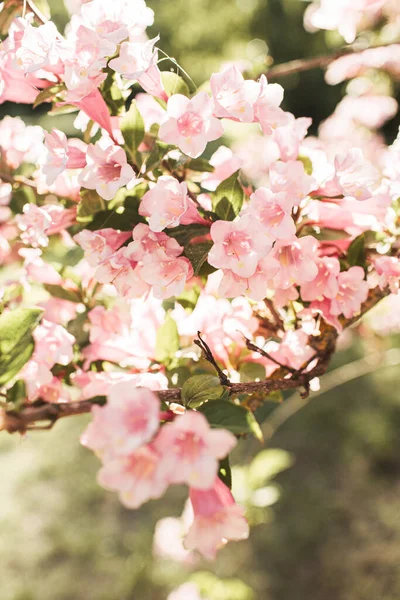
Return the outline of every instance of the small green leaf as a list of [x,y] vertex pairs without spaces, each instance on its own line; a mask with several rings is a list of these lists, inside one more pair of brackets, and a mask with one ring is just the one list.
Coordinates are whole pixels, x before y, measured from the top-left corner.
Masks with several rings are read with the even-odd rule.
[[239,213],[242,207],[244,199],[244,192],[238,180],[239,171],[238,171],[222,182],[217,188],[212,197],[213,209],[216,214],[223,220],[233,220]]
[[213,172],[216,168],[210,164],[206,159],[202,158],[196,158],[190,160],[185,164],[186,168],[187,168],[194,171],[205,172]]
[[123,117],[121,121],[121,130],[126,146],[128,153],[132,156],[136,155],[139,145],[143,141],[145,133],[144,121],[137,107],[135,99],[133,100],[129,109]]
[[44,311],[37,308],[20,308],[0,315],[0,386],[4,385],[16,375],[30,358],[33,352],[34,346],[32,332],[39,322]]
[[366,263],[365,241],[365,237],[364,233],[354,239],[350,245],[348,249],[347,257],[348,261],[350,267],[355,266],[360,266],[364,268]]
[[206,226],[197,224],[190,224],[188,225],[181,225],[177,227],[168,230],[168,235],[176,239],[179,244],[186,247],[193,238],[200,237],[205,235],[209,233],[210,229]]
[[258,440],[263,441],[263,437],[260,427],[252,413],[243,406],[224,400],[216,400],[218,401],[204,403],[198,410],[204,414],[212,427],[220,427],[228,430],[235,434],[241,434],[252,433]]
[[80,201],[77,208],[77,221],[82,223],[86,223],[92,221],[94,215],[101,211],[105,209],[105,203],[103,199],[99,196],[95,190],[82,189],[80,193]]
[[67,89],[64,83],[58,83],[44,89],[37,95],[32,108],[35,108],[45,102],[53,102],[60,93]]
[[232,487],[232,474],[229,460],[229,456],[228,456],[219,461],[219,470],[218,474],[219,478],[225,483],[230,490]]
[[189,259],[192,265],[194,271],[194,275],[197,276],[202,266],[207,259],[210,250],[213,244],[210,240],[209,242],[203,242],[198,244],[190,245],[186,246],[184,252],[185,256]]
[[10,203],[10,208],[15,214],[22,213],[25,204],[30,203],[36,203],[36,196],[34,192],[29,186],[23,186],[13,192]]
[[156,346],[155,357],[158,362],[169,362],[175,355],[179,348],[179,336],[176,323],[168,313],[167,315],[164,324],[158,329],[156,339]]
[[196,375],[188,379],[184,384],[181,391],[181,396],[184,403],[192,408],[197,408],[205,402],[218,400],[224,392],[223,386],[221,386],[219,378],[215,376],[206,374],[204,375]]
[[305,173],[308,175],[312,175],[313,169],[312,161],[311,161],[309,157],[305,156],[299,156],[298,159],[300,161],[303,163]]
[[161,74],[161,79],[166,93],[169,97],[175,94],[181,94],[186,96],[190,96],[190,91],[188,86],[182,77],[173,72],[167,71],[162,71]]
[[82,296],[78,290],[73,290],[65,288],[59,285],[48,284],[44,284],[44,288],[54,297],[76,303],[82,302]]

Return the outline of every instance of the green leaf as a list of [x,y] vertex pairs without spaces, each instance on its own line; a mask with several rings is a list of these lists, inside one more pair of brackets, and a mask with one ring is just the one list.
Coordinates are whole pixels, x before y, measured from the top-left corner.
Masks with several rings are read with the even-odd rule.
[[265,368],[262,364],[250,362],[244,362],[240,367],[239,371],[240,377],[240,381],[243,382],[260,381],[265,380],[266,376]]
[[203,236],[209,233],[210,229],[206,226],[197,224],[191,224],[189,225],[182,225],[168,230],[168,235],[176,239],[179,244],[183,246],[187,246],[192,239],[198,237]]
[[12,197],[10,203],[10,207],[12,211],[16,214],[18,213],[22,213],[25,204],[30,203],[36,203],[36,196],[34,192],[31,188],[27,186],[23,186],[13,192]]
[[348,249],[347,255],[348,261],[350,267],[355,266],[360,266],[364,268],[366,263],[365,238],[364,233],[354,239],[350,245]]
[[191,245],[186,246],[184,252],[185,256],[189,259],[192,265],[194,271],[194,275],[197,276],[202,266],[207,259],[209,251],[214,244],[210,241],[197,244]]
[[26,399],[26,391],[25,382],[22,380],[17,380],[12,387],[7,390],[6,401],[9,403],[16,405],[22,400]]
[[210,164],[206,159],[202,158],[196,158],[188,161],[185,166],[189,169],[194,171],[205,172],[213,172],[216,168]]
[[121,87],[116,80],[115,74],[109,67],[108,70],[107,78],[106,78],[102,85],[102,94],[110,110],[112,116],[116,116],[121,115],[125,108],[125,98],[122,92]]
[[223,220],[233,220],[239,213],[242,207],[244,199],[244,192],[238,180],[239,171],[238,171],[222,182],[217,188],[212,197],[213,209],[216,214]]
[[190,96],[190,91],[188,86],[182,77],[173,72],[167,71],[162,71],[161,74],[161,79],[165,90],[168,96],[175,94],[182,94],[186,96]]
[[105,209],[105,203],[103,199],[99,196],[95,190],[82,189],[80,193],[81,200],[80,201],[77,208],[77,221],[83,223],[91,222],[93,220],[93,216],[99,212]]
[[121,206],[113,210],[106,210],[96,213],[92,221],[86,225],[86,228],[92,231],[104,228],[109,228],[118,229],[122,231],[131,231],[135,225],[145,220],[138,214],[137,206]]
[[144,121],[137,107],[135,99],[133,100],[129,109],[123,117],[121,121],[121,130],[126,146],[126,148],[129,154],[134,157],[141,142],[143,141],[145,133]]
[[53,102],[60,93],[67,89],[64,83],[58,83],[53,85],[42,90],[37,96],[34,102],[33,107],[34,109],[40,105],[45,102]]
[[299,156],[298,159],[300,161],[303,163],[305,173],[308,175],[312,175],[313,169],[312,161],[311,161],[309,157],[305,156]]
[[0,315],[0,386],[4,385],[16,375],[30,358],[33,352],[34,346],[32,332],[39,322],[44,311],[37,308],[21,308]]
[[196,375],[188,379],[184,384],[181,391],[181,396],[184,403],[192,408],[196,408],[210,400],[214,401],[219,399],[223,393],[224,389],[220,382],[219,378],[215,376],[206,374],[204,375]]
[[230,490],[232,487],[232,474],[229,460],[229,456],[227,456],[219,462],[219,470],[218,474],[219,478],[225,483]]
[[48,284],[44,284],[44,288],[54,297],[72,302],[78,303],[82,302],[82,297],[79,291],[71,290],[63,287],[59,285]]
[[78,314],[75,319],[68,322],[67,329],[68,332],[75,337],[76,342],[79,346],[81,348],[89,343],[89,333],[88,314],[85,310],[85,312]]
[[260,427],[252,413],[242,405],[235,404],[232,402],[224,400],[215,400],[217,401],[204,403],[198,410],[204,414],[212,427],[220,427],[228,430],[235,434],[241,434],[252,433],[258,440],[263,441],[263,437]]
[[158,362],[168,362],[175,357],[176,352],[179,348],[179,336],[176,323],[168,313],[167,315],[164,324],[158,329],[156,339],[156,344],[155,357]]

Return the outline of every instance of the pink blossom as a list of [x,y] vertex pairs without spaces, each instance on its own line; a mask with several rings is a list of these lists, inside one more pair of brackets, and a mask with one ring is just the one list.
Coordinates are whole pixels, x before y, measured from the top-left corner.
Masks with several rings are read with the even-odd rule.
[[73,360],[73,345],[76,339],[61,325],[42,319],[41,324],[34,330],[33,335],[35,343],[35,349],[31,360],[51,368],[56,364],[67,365]]
[[123,232],[109,228],[93,231],[83,230],[74,236],[74,240],[82,247],[85,252],[85,258],[91,266],[96,267],[107,258],[111,256],[130,236],[130,232]]
[[334,164],[336,173],[335,177],[335,181],[340,191],[346,196],[351,196],[358,200],[366,200],[372,196],[371,188],[375,186],[378,180],[379,174],[373,165],[367,162],[364,157],[362,151],[358,148],[354,148],[343,154],[338,154],[335,158]]
[[54,403],[59,403],[66,402],[70,401],[70,396],[67,389],[57,377],[53,377],[51,381],[41,386],[38,391],[38,396],[42,399],[47,402]]
[[287,116],[287,123],[276,128],[273,134],[273,138],[279,148],[280,154],[280,159],[283,161],[293,161],[297,160],[300,150],[301,143],[302,143],[312,122],[312,119],[306,117],[296,118],[290,113],[285,113]]
[[71,98],[69,101],[76,106],[88,116],[92,120],[108,133],[111,139],[114,139],[113,123],[111,117],[108,107],[102,95],[98,89],[95,89],[83,97],[82,98],[80,93],[78,98]]
[[160,70],[156,64],[151,64],[148,68],[143,74],[138,77],[138,82],[145,91],[149,94],[164,101],[168,101],[168,96],[164,88]]
[[364,270],[358,266],[354,266],[347,271],[341,272],[338,277],[338,282],[339,288],[335,297],[331,300],[330,311],[331,315],[338,315],[343,314],[346,318],[350,318],[359,313],[361,309],[361,304],[367,299],[369,287],[365,277]]
[[214,191],[221,182],[229,178],[234,173],[240,169],[242,165],[242,161],[238,156],[234,155],[231,149],[225,146],[220,146],[210,159],[210,164],[214,167],[214,171],[211,173],[206,173],[202,178],[202,185],[206,190]]
[[155,99],[149,94],[144,93],[140,93],[135,96],[136,105],[143,119],[145,124],[146,131],[150,130],[151,126],[155,123],[160,124],[165,115],[165,111]]
[[377,276],[377,281],[379,286],[383,291],[388,285],[392,293],[398,293],[400,282],[400,262],[398,257],[385,256],[381,256],[374,259],[373,263]]
[[291,215],[292,207],[292,202],[289,196],[282,192],[274,194],[269,188],[262,187],[250,196],[250,202],[242,212],[241,215],[251,215],[256,217],[261,223],[272,238],[291,238],[296,232],[296,228]]
[[317,261],[318,273],[316,278],[311,281],[303,283],[301,286],[301,296],[304,301],[321,300],[325,297],[328,298],[334,298],[338,291],[338,283],[337,279],[340,272],[340,264],[338,259],[334,257],[323,257]]
[[304,172],[304,164],[300,161],[290,161],[284,162],[278,161],[270,165],[269,173],[270,179],[270,187],[273,192],[284,192],[291,198],[293,205],[298,206],[304,198],[308,195],[315,185],[315,180]]
[[35,247],[48,245],[48,237],[46,233],[52,222],[50,215],[43,209],[32,203],[26,203],[23,208],[23,214],[16,216],[16,221],[19,228],[22,232],[21,237],[24,243],[31,245]]
[[318,246],[317,240],[312,235],[299,238],[295,237],[290,240],[279,240],[276,242],[272,252],[273,257],[279,262],[280,266],[279,272],[274,276],[274,283],[276,287],[284,289],[290,288],[294,284],[302,284],[314,280],[318,273],[317,258],[316,254]]
[[35,28],[27,22],[19,21],[24,27],[22,36],[19,41],[18,47],[15,53],[15,65],[26,73],[31,73],[43,68],[52,71],[61,69],[56,67],[60,59],[60,43],[58,31],[54,23],[50,21]]
[[107,399],[107,404],[103,406],[93,405],[92,410],[92,421],[81,437],[81,443],[100,454],[102,458],[108,460],[120,455],[125,456],[133,452],[149,441],[157,431],[159,424],[160,402],[157,396],[150,390],[143,388],[135,388],[127,381],[122,381],[114,384],[108,394]]
[[78,304],[70,301],[57,298],[51,295],[45,302],[40,303],[40,305],[44,310],[43,317],[48,321],[64,325],[76,317]]
[[33,163],[37,162],[42,150],[42,142],[44,133],[42,128],[38,126],[26,126],[20,117],[14,117],[6,116],[0,122],[0,147],[3,157],[8,165],[16,169],[24,162]]
[[[56,129],[55,129],[50,133],[45,132],[45,139],[46,155],[44,159],[44,163],[42,167],[42,171],[45,176],[47,185],[52,185],[55,181],[60,173],[64,171],[67,165],[68,159],[68,144],[66,135],[62,132]],[[84,166],[85,162],[81,165]]]
[[162,250],[159,250],[151,256],[151,261],[147,262],[140,267],[140,276],[143,281],[152,286],[153,295],[157,298],[166,299],[172,296],[179,296],[183,291],[186,283],[193,275],[193,268],[189,260],[185,257],[180,257],[176,258],[168,255]]
[[268,84],[267,79],[263,74],[259,80],[260,92],[254,107],[255,111],[255,119],[260,123],[262,131],[266,135],[271,135],[276,128],[286,125],[292,115],[284,111],[279,107],[283,99],[284,91],[282,86],[278,84]]
[[132,260],[137,261],[148,262],[152,260],[152,255],[156,253],[159,250],[163,250],[166,255],[170,257],[177,257],[182,253],[183,249],[175,239],[170,237],[163,232],[153,232],[147,224],[140,223],[134,227],[132,234],[133,242],[128,247],[129,255]]
[[126,78],[132,80],[136,80],[148,70],[157,61],[157,52],[154,46],[159,38],[157,37],[151,40],[135,42],[123,42],[120,47],[119,56],[113,59],[109,62],[109,67]]
[[62,277],[54,267],[50,264],[45,262],[41,257],[42,252],[40,249],[26,248],[21,248],[19,251],[19,255],[24,258],[24,266],[27,276],[35,282],[59,285],[62,284]]
[[278,345],[276,342],[269,342],[266,346],[266,350],[277,360],[281,363],[297,370],[301,369],[315,354],[315,352],[308,344],[308,335],[303,329],[298,329],[294,331],[290,330],[286,332],[282,340]]
[[220,118],[230,118],[238,121],[250,123],[254,121],[254,105],[259,95],[260,91],[259,84],[251,80],[244,80],[243,76],[236,66],[232,65],[220,73],[213,74],[210,80],[210,84],[215,106],[214,115]]
[[98,474],[98,481],[102,486],[114,491],[118,491],[121,502],[128,508],[137,508],[150,499],[160,498],[168,487],[168,482],[163,471],[159,454],[154,450],[152,446],[148,445],[139,448],[131,453],[121,456],[116,456],[107,460],[101,469]]
[[270,254],[260,260],[257,265],[255,273],[250,277],[241,277],[230,271],[224,271],[223,276],[218,291],[221,296],[228,298],[234,298],[242,294],[254,300],[260,301],[264,299],[270,282],[279,270],[280,266],[278,261]]
[[111,141],[104,138],[95,144],[89,144],[87,152],[87,165],[83,170],[79,176],[79,180],[82,185],[89,189],[95,189],[100,196],[106,200],[111,200],[116,194],[118,190],[134,178],[135,174],[132,168],[127,162],[126,154],[123,149],[119,146],[114,145]]
[[236,504],[229,489],[220,479],[216,477],[213,487],[207,490],[195,489],[190,488],[190,498],[194,513],[194,520],[183,543],[187,549],[198,550],[207,560],[215,560],[217,550],[231,540],[240,540],[247,539],[249,532],[248,524],[245,518],[243,509]]
[[[108,395],[112,387],[118,382],[122,381],[128,384],[129,383],[132,387],[145,388],[155,391],[168,388],[168,379],[161,373],[139,373],[135,374],[111,371],[107,372],[83,371],[77,371],[71,377],[74,385],[81,389],[80,400],[92,398],[96,396]],[[121,342],[123,340],[122,336],[117,340]],[[106,341],[104,335],[103,342]]]
[[186,483],[194,488],[203,490],[211,487],[218,471],[218,460],[224,458],[236,446],[236,437],[225,429],[211,429],[205,417],[200,413],[190,410],[183,415],[168,423],[161,428],[154,442],[154,446],[160,456],[161,468],[170,483]]
[[116,44],[131,36],[135,37],[139,36],[145,31],[146,27],[152,24],[154,19],[154,14],[152,10],[147,7],[144,0],[118,0],[118,2],[111,2],[108,0],[93,0],[82,5],[80,18],[85,25],[96,32],[100,36]]
[[272,247],[272,240],[267,231],[249,215],[245,215],[237,221],[232,222],[220,220],[212,224],[210,232],[214,245],[211,249],[208,256],[208,262],[215,267],[230,270],[235,274],[241,277],[251,277],[255,272],[260,259],[264,257]]
[[163,141],[169,144],[174,144],[178,146],[182,152],[193,158],[200,156],[205,149],[208,142],[215,140],[222,136],[223,132],[222,126],[218,119],[212,116],[213,112],[213,100],[204,92],[200,92],[190,100],[187,97],[177,93],[169,98],[167,108],[167,119],[161,126],[159,132],[159,138]]
[[189,198],[187,190],[187,184],[184,182],[179,183],[174,177],[166,176],[161,176],[155,185],[143,196],[139,208],[139,214],[144,216],[149,217],[149,225],[152,231],[159,232],[166,228],[177,227],[180,223],[185,224],[196,222],[203,222],[193,201]]

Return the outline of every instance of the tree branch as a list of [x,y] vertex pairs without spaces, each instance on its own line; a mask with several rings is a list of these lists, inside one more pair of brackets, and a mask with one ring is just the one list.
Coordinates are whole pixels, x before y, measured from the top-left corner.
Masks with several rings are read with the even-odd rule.
[[[338,333],[334,327],[321,320],[320,335],[316,337],[310,338],[310,344],[316,352],[315,358],[319,362],[309,371],[305,373],[304,369],[294,373],[288,373],[286,368],[276,370],[269,379],[262,381],[247,382],[233,384],[229,382],[229,394],[232,396],[240,394],[250,394],[256,392],[265,392],[280,391],[304,387],[308,395],[309,382],[314,378],[322,376],[326,372],[331,358],[335,350]],[[83,401],[58,404],[43,402],[32,404],[25,404],[18,410],[0,412],[0,430],[5,430],[10,433],[18,432],[24,433],[28,430],[38,428],[37,423],[46,423],[45,428],[51,428],[57,420],[64,417],[89,413],[93,405],[99,402],[88,399]],[[381,290],[377,287],[370,291],[369,295],[361,310],[360,314],[350,319],[341,319],[342,327],[349,327],[381,300],[390,293],[388,289]],[[161,401],[179,401],[181,394],[181,388],[174,388],[166,390],[161,390],[156,392]],[[43,424],[38,426],[43,429]],[[199,344],[204,351],[204,347]]]

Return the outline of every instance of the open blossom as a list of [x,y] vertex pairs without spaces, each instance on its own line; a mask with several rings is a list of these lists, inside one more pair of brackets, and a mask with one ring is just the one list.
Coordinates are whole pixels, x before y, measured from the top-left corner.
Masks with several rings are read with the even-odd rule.
[[289,288],[294,284],[302,284],[314,280],[318,273],[318,267],[316,261],[316,254],[318,246],[318,242],[312,235],[299,238],[295,237],[289,240],[279,240],[276,242],[272,252],[273,257],[279,262],[280,268],[274,279],[274,283],[276,287],[285,289]]
[[25,244],[29,244],[35,247],[40,246],[47,246],[48,242],[48,237],[46,233],[52,222],[50,215],[43,209],[32,203],[28,203],[23,206],[23,215],[17,215],[16,219],[18,226],[22,232],[21,237]]
[[379,174],[375,167],[365,159],[362,151],[358,148],[353,148],[346,153],[337,155],[334,162],[336,171],[335,182],[342,193],[346,196],[351,196],[358,200],[366,200],[372,196],[371,188],[375,187],[379,177]]
[[38,126],[26,126],[21,118],[6,116],[0,122],[0,146],[2,157],[10,167],[17,169],[23,162],[32,163],[36,163],[41,153],[43,147],[42,142],[44,133],[42,128]]
[[260,124],[262,130],[265,135],[271,135],[276,128],[286,125],[292,115],[284,111],[279,107],[283,99],[284,91],[282,86],[278,84],[268,84],[267,79],[264,74],[262,75],[259,82],[260,90],[254,109],[255,109],[255,118]]
[[338,276],[338,284],[339,288],[335,297],[331,299],[330,312],[333,315],[339,315],[343,314],[346,318],[350,318],[359,313],[361,308],[361,304],[365,301],[368,295],[369,286],[365,278],[364,270],[358,266],[354,266],[347,271],[341,272]]
[[83,187],[90,189],[95,189],[100,196],[106,200],[111,200],[116,194],[119,189],[124,186],[136,176],[132,168],[127,162],[125,151],[119,146],[113,144],[111,140],[104,138],[95,144],[89,144],[87,152],[87,165],[79,175],[79,180]]
[[373,265],[375,269],[375,273],[372,274],[370,278],[373,283],[376,281],[379,286],[383,291],[388,285],[392,293],[398,293],[400,282],[400,262],[398,257],[385,256],[381,256],[373,259]]
[[276,342],[270,342],[266,345],[266,349],[271,356],[281,363],[299,371],[315,354],[315,352],[308,344],[309,335],[302,329],[298,329],[294,331],[290,330],[286,332],[282,340],[278,345]]
[[116,44],[131,36],[134,38],[140,36],[145,31],[146,27],[152,25],[154,18],[154,14],[152,10],[147,7],[144,0],[118,0],[118,2],[111,2],[108,0],[93,0],[82,5],[79,18],[86,26],[94,30],[100,36]]
[[269,172],[271,190],[274,192],[284,192],[291,198],[293,205],[298,206],[304,198],[308,195],[315,185],[315,181],[313,177],[306,174],[304,170],[304,164],[300,161],[286,161],[288,162],[277,161],[270,165]]
[[284,238],[288,239],[296,233],[296,228],[291,213],[293,205],[289,196],[282,192],[274,194],[269,188],[261,187],[254,192],[250,198],[250,202],[242,212],[241,215],[251,215],[257,218],[266,229],[271,237],[279,239]]
[[251,277],[255,272],[260,259],[268,253],[272,246],[272,239],[266,230],[249,215],[245,215],[237,221],[232,222],[220,220],[212,224],[210,231],[214,244],[209,253],[208,258],[208,262],[215,267],[230,270],[241,277]]
[[50,368],[56,364],[67,365],[72,361],[73,355],[73,346],[75,339],[65,328],[60,325],[47,321],[43,319],[40,325],[34,330],[33,335],[35,343],[35,349],[32,358],[35,362],[44,364]]
[[242,277],[237,275],[231,271],[224,270],[222,279],[218,291],[220,295],[226,298],[234,298],[240,295],[244,295],[254,300],[260,301],[264,299],[267,293],[268,285],[279,270],[280,266],[278,262],[270,253],[259,261],[254,274],[249,277]]
[[82,247],[85,252],[85,258],[91,266],[96,267],[115,252],[130,236],[130,232],[123,232],[109,228],[99,230],[95,231],[83,230],[74,236],[74,240]]
[[281,161],[293,161],[297,160],[300,150],[301,143],[302,143],[312,122],[312,119],[305,117],[296,118],[290,113],[285,112],[287,119],[286,123],[277,127],[273,133],[273,139],[279,149]]
[[177,145],[184,153],[193,158],[200,156],[205,149],[208,142],[215,140],[223,135],[223,129],[219,120],[213,116],[213,100],[204,92],[198,92],[190,101],[187,97],[180,94],[175,94],[169,98],[167,108],[167,118],[160,128],[159,133],[159,138],[166,143]]
[[53,22],[49,21],[42,25],[35,27],[28,23],[25,24],[22,37],[19,41],[18,47],[15,54],[15,61],[16,67],[23,69],[27,74],[43,68],[51,71],[58,65],[60,58],[60,48],[59,35],[56,27]]
[[186,483],[196,489],[207,489],[211,487],[218,471],[218,460],[227,456],[236,444],[236,437],[228,431],[223,429],[211,429],[203,414],[190,410],[182,416],[176,418],[172,423],[168,423],[161,428],[154,442],[154,446],[159,453],[163,472],[171,483]]
[[193,268],[189,260],[185,257],[171,257],[162,250],[159,250],[151,256],[151,261],[147,262],[140,267],[140,276],[144,282],[152,287],[153,294],[156,298],[165,299],[174,296],[179,296],[183,291],[186,283],[193,275]]
[[243,540],[248,538],[249,532],[249,527],[244,515],[243,509],[236,504],[228,487],[217,477],[212,488],[205,490],[190,488],[190,499],[194,513],[193,522],[184,541],[184,545],[187,549],[199,551],[206,559],[211,560],[215,559],[217,550],[231,540]]
[[301,286],[301,298],[306,301],[321,300],[324,298],[334,298],[338,291],[338,281],[337,279],[340,272],[340,265],[339,260],[335,257],[323,257],[317,260],[318,274],[312,281],[304,282]]
[[212,74],[210,81],[210,85],[213,96],[215,106],[214,115],[220,118],[230,118],[238,121],[250,123],[254,121],[254,105],[260,93],[259,84],[251,80],[245,80],[237,67],[233,64],[221,73]]
[[160,176],[154,187],[149,190],[142,198],[139,208],[139,214],[148,217],[150,229],[155,232],[159,232],[166,228],[175,227],[181,224],[187,224],[195,222],[203,222],[193,201],[188,197],[187,184],[184,182],[180,182],[173,177],[169,176]]
[[160,409],[160,402],[157,396],[149,389],[133,387],[128,380],[115,383],[108,394],[106,405],[101,407],[96,405],[92,406],[92,413],[93,419],[82,436],[81,441],[83,445],[88,447],[101,455],[103,459],[108,459],[121,455],[128,455],[136,450],[141,446],[151,440],[159,427]]
[[242,160],[232,152],[231,148],[221,145],[209,160],[210,164],[214,167],[214,171],[211,173],[204,173],[202,180],[202,187],[213,192],[220,183],[228,178],[241,168],[242,164]]
[[109,63],[109,67],[126,78],[133,80],[139,79],[150,67],[156,63],[157,59],[157,52],[154,46],[158,39],[158,37],[151,40],[135,42],[123,42],[120,47],[119,56],[112,59]]
[[136,509],[150,499],[160,498],[166,490],[169,483],[163,470],[160,461],[160,457],[150,444],[139,448],[133,452],[122,456],[116,456],[106,461],[98,474],[98,481],[102,486],[111,490],[119,492],[119,496],[122,503],[128,508]]

